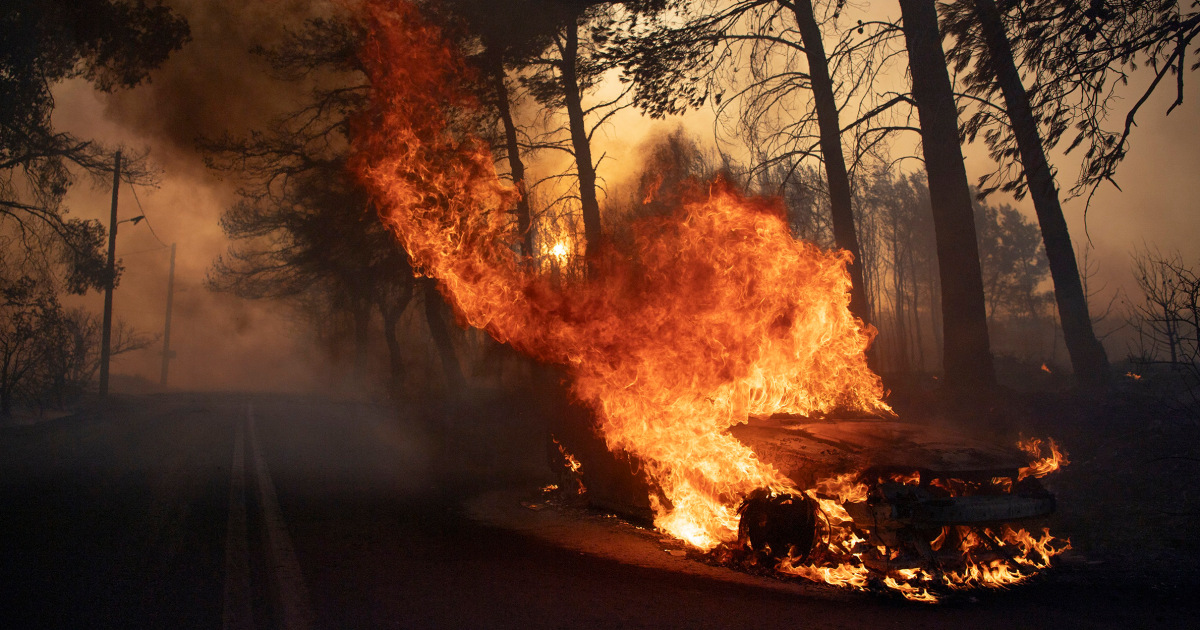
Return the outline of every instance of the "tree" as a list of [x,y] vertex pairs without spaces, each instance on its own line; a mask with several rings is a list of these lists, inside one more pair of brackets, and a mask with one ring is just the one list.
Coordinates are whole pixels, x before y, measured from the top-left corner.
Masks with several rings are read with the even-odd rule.
[[[57,289],[49,276],[22,275],[16,278],[0,277],[0,416],[10,417],[17,402],[41,408],[47,405],[62,406],[85,391],[99,369],[101,324],[98,317],[81,309],[64,309],[59,302]],[[138,334],[122,322],[118,322],[113,332],[111,351],[113,356],[148,347],[154,339]]]
[[[238,174],[241,199],[222,216],[222,228],[236,243],[227,256],[217,260],[209,276],[209,286],[252,299],[292,299],[315,306],[318,312],[349,312],[355,351],[355,379],[364,380],[372,312],[378,311],[382,317],[390,367],[389,392],[398,396],[403,367],[396,327],[415,290],[415,280],[406,252],[381,222],[367,195],[345,167],[351,118],[364,107],[370,89],[356,60],[363,33],[357,21],[343,18],[310,19],[303,30],[290,34],[278,48],[260,51],[281,79],[301,80],[329,70],[335,79],[327,83],[317,81],[309,102],[265,128],[242,138],[227,137],[203,142],[209,167]],[[322,317],[322,324],[328,326],[338,318]]]
[[[1200,66],[1187,60],[1200,54],[1200,45],[1193,45],[1200,34],[1200,3],[1172,0],[1040,0],[1036,2],[1005,2],[998,7],[1005,18],[1015,54],[1032,77],[1031,92],[1037,92],[1039,105],[1035,107],[1048,146],[1054,146],[1064,132],[1076,130],[1067,151],[1083,145],[1086,149],[1077,180],[1071,191],[1074,195],[1088,190],[1090,196],[1105,181],[1115,184],[1116,170],[1130,150],[1130,136],[1141,109],[1164,84],[1173,86],[1176,97],[1166,111],[1168,115],[1183,103],[1185,75]],[[1120,132],[1108,128],[1109,119],[1125,96],[1121,92],[1139,68],[1139,61],[1152,72],[1152,79],[1120,117]],[[1163,81],[1173,74],[1175,81]]]
[[823,43],[823,37],[815,16],[811,0],[793,0],[792,5],[806,57],[819,130],[821,152],[829,187],[832,223],[835,242],[854,256],[849,267],[852,282],[850,309],[864,321],[869,321],[861,263],[861,253],[851,205],[850,180],[842,150],[841,123]]
[[0,415],[7,417],[11,416],[15,399],[39,365],[43,363],[50,348],[45,340],[52,336],[52,330],[56,325],[61,311],[55,293],[37,285],[32,278],[25,276],[0,287],[3,303],[4,316],[0,320]]
[[446,0],[441,5],[449,10],[453,18],[464,23],[467,35],[478,39],[478,49],[471,58],[480,71],[486,103],[495,108],[503,133],[503,149],[510,176],[519,193],[515,209],[519,230],[523,236],[522,247],[524,256],[535,256],[533,229],[526,169],[521,153],[520,134],[513,111],[513,98],[507,75],[508,68],[522,68],[532,63],[549,44],[553,27],[534,17],[553,14],[553,4],[548,0],[518,0],[500,4],[487,0]]
[[[1064,339],[1077,380],[1082,386],[1099,387],[1107,383],[1109,370],[1106,352],[1094,333],[1072,243],[1061,206],[1053,172],[1047,159],[1034,110],[1016,64],[1002,18],[994,0],[974,0],[970,3],[958,3],[948,14],[948,29],[957,36],[950,57],[960,69],[975,61],[975,69],[964,77],[968,92],[975,97],[988,102],[998,90],[1003,98],[1004,110],[1014,138],[1026,187],[1013,189],[1020,196],[1027,189],[1034,204],[1048,260]],[[967,133],[973,136],[989,118],[976,115],[967,126]],[[998,145],[993,142],[993,155],[999,160],[1014,159],[994,150]]]
[[975,206],[981,264],[992,344],[997,351],[1044,361],[1048,352],[1047,337],[1055,338],[1057,325],[1052,316],[1053,294],[1041,289],[1051,270],[1045,254],[1039,229],[1015,208],[1006,204],[997,206],[977,201]]
[[[584,108],[583,95],[597,83],[607,69],[596,50],[602,32],[611,25],[612,19],[606,12],[607,2],[563,2],[555,15],[555,28],[551,36],[551,48],[531,63],[540,69],[534,74],[523,79],[536,100],[544,106],[565,109],[570,143],[570,152],[574,159],[577,179],[577,191],[584,227],[584,260],[593,259],[603,235],[597,191],[596,164],[591,152],[591,139],[596,127],[589,128],[586,118],[589,114],[612,107],[616,100]],[[581,41],[580,32],[594,22],[592,36]],[[601,118],[606,119],[612,113],[610,108]]]
[[1167,254],[1146,249],[1133,256],[1133,268],[1135,279],[1142,292],[1141,300],[1131,304],[1128,319],[1135,334],[1130,359],[1140,372],[1138,376],[1165,377],[1165,399],[1178,402],[1193,415],[1200,415],[1200,274],[1193,265],[1189,265],[1178,252]]
[[[39,238],[54,246],[56,262],[63,263],[67,272],[65,288],[77,294],[109,283],[102,247],[104,230],[98,222],[69,218],[61,203],[74,178],[73,169],[80,169],[102,184],[112,176],[112,153],[95,142],[54,130],[52,119],[54,85],[67,79],[82,78],[104,93],[135,86],[148,79],[150,72],[190,39],[187,21],[159,2],[120,0],[9,0],[0,9],[0,219],[15,225],[26,247],[37,247]],[[122,171],[125,181],[145,181],[149,175],[144,165],[135,160]]]
[[971,195],[959,142],[958,117],[940,36],[934,0],[900,0],[904,33],[912,79],[912,98],[916,102],[921,129],[922,147],[929,184],[942,296],[941,305],[944,331],[943,362],[946,384],[953,387],[995,386],[995,375],[987,327],[986,313]]
[[[746,100],[741,129],[757,147],[773,146],[781,149],[759,157],[760,169],[768,170],[781,163],[789,167],[786,183],[804,157],[819,156],[824,167],[835,245],[851,253],[851,309],[862,321],[871,321],[862,272],[862,255],[854,219],[850,179],[843,148],[839,101],[847,102],[861,84],[870,84],[871,64],[864,64],[860,74],[835,82],[830,72],[830,59],[846,60],[859,55],[870,55],[874,46],[887,37],[891,25],[859,25],[859,35],[870,27],[873,33],[857,41],[844,36],[827,55],[821,23],[810,0],[741,0],[704,10],[699,2],[678,3],[694,12],[684,24],[648,29],[637,37],[623,41],[622,62],[636,89],[636,103],[653,117],[676,113],[711,102],[723,109],[738,100]],[[811,97],[811,111],[796,112],[783,105],[795,91]],[[748,65],[750,85],[739,86],[733,76],[740,67]],[[829,3],[828,23],[835,23],[844,2]],[[722,67],[732,70],[726,77],[717,78]],[[815,142],[810,130],[816,126]],[[727,90],[735,95],[726,99]]]

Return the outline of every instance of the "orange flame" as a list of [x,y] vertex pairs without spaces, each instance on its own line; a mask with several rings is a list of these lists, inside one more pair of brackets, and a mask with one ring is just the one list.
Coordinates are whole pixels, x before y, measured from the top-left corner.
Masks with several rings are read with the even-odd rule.
[[[593,408],[608,448],[633,454],[662,493],[650,496],[659,528],[704,550],[737,540],[739,500],[757,488],[799,493],[790,480],[726,431],[752,415],[824,413],[836,409],[887,411],[880,379],[867,368],[864,352],[875,332],[849,313],[848,254],[826,252],[790,237],[779,200],[744,197],[721,180],[682,203],[673,215],[635,221],[629,248],[599,243],[591,277],[577,282],[553,282],[517,256],[519,236],[508,212],[518,194],[496,176],[489,148],[474,130],[480,108],[469,90],[470,67],[411,3],[393,0],[366,0],[361,7],[369,32],[362,56],[374,90],[373,109],[357,123],[353,167],[377,200],[381,218],[402,243],[419,272],[434,277],[462,324],[476,327],[536,358],[564,365],[572,377],[572,393]],[[842,503],[865,500],[868,489],[851,475],[822,481],[808,495],[817,500],[828,528],[821,567],[781,563],[780,570],[858,588],[867,588],[871,575],[860,559],[870,548],[854,531]],[[929,598],[930,574],[893,572],[888,585],[915,599]],[[943,576],[951,584],[976,583],[979,574],[998,581],[1020,579],[991,564],[975,563],[969,575]],[[1038,540],[1019,538],[1020,543],[1041,554]],[[555,256],[575,249],[566,242]]]
[[566,462],[566,467],[573,473],[577,473],[581,470],[582,466],[581,462],[575,457],[556,439],[551,438]]
[[[1053,439],[1048,439],[1045,443],[1039,438],[1018,441],[1018,448],[1037,459],[1019,470],[1018,481],[1030,476],[1040,478],[1045,476],[1069,464],[1066,453],[1060,449]],[[1043,444],[1048,452],[1043,457]]]
[[514,195],[495,175],[486,145],[457,124],[475,105],[460,80],[469,72],[429,24],[407,3],[367,2],[372,29],[366,54],[378,104],[358,152],[358,170],[381,202],[381,214],[423,272],[435,277],[462,320],[538,358],[567,365],[573,377],[573,393],[596,410],[608,446],[640,458],[670,504],[659,505],[658,526],[704,549],[735,540],[739,497],[759,487],[790,488],[792,484],[724,430],[753,414],[825,412],[838,407],[883,409],[881,381],[865,366],[864,351],[874,334],[849,313],[845,253],[827,253],[790,237],[778,201],[742,197],[721,181],[670,217],[644,220],[633,226],[633,250],[602,253],[595,280],[557,288],[521,266],[513,252],[516,235],[505,212]]

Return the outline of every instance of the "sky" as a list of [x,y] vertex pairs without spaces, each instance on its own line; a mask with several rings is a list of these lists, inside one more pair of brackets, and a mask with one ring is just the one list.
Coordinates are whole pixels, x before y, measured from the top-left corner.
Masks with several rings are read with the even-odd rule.
[[[248,52],[253,44],[269,45],[323,5],[303,0],[169,0],[191,24],[193,41],[152,74],[150,84],[113,95],[99,95],[82,82],[68,82],[55,89],[57,128],[148,154],[162,174],[157,189],[121,187],[118,212],[122,220],[145,214],[148,222],[120,224],[117,251],[126,268],[114,299],[114,315],[142,332],[160,334],[164,321],[170,243],[177,244],[175,307],[170,340],[178,358],[171,365],[171,385],[182,388],[309,390],[341,378],[326,353],[309,341],[309,330],[279,303],[245,301],[207,290],[203,281],[214,260],[230,247],[218,224],[221,213],[237,198],[232,184],[206,169],[195,147],[196,138],[243,133],[296,105],[302,96],[296,87],[269,78],[265,64]],[[1144,247],[1180,252],[1191,262],[1200,258],[1200,210],[1193,190],[1200,172],[1200,81],[1189,80],[1184,105],[1168,117],[1162,116],[1175,95],[1168,90],[1158,94],[1143,108],[1130,153],[1117,177],[1123,192],[1106,185],[1092,201],[1085,227],[1083,199],[1068,201],[1064,207],[1077,248],[1089,241],[1095,252],[1091,287],[1102,287],[1101,306],[1118,292],[1136,295],[1129,269],[1131,252]],[[610,158],[599,171],[614,181],[627,171],[646,135],[682,124],[702,141],[712,137],[711,113],[699,112],[682,121],[652,122],[628,112],[603,130],[601,141]],[[107,225],[111,190],[93,188],[83,179],[69,193],[70,216],[99,219]],[[161,345],[115,358],[113,372],[158,381]],[[982,146],[964,147],[971,181],[990,166]],[[1078,164],[1069,156],[1051,155],[1064,183],[1072,182]],[[75,302],[98,313],[104,299],[94,292]],[[1110,356],[1123,356],[1124,344],[1116,335],[1108,340]],[[1118,317],[1101,324],[1102,333],[1119,325]],[[1010,201],[1033,216],[1030,203]]]

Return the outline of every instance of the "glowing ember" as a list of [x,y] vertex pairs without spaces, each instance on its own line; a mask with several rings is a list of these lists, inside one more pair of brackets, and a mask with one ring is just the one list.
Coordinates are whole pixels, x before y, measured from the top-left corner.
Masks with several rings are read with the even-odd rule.
[[[1044,444],[1041,439],[1033,438],[1018,442],[1018,447],[1032,457],[1038,458],[1028,466],[1020,469],[1018,481],[1027,477],[1041,478],[1070,463],[1065,452],[1060,449],[1053,439],[1048,439]],[[1045,446],[1045,453],[1043,456],[1043,446]]]
[[566,462],[568,470],[573,473],[577,473],[582,469],[582,464],[556,439],[551,439],[556,446]]
[[[378,200],[381,217],[402,242],[420,273],[434,277],[462,323],[478,327],[534,357],[567,366],[574,395],[594,410],[608,448],[634,455],[662,494],[650,497],[657,527],[704,550],[737,541],[739,502],[757,488],[797,494],[803,491],[726,431],[752,415],[825,413],[837,409],[886,411],[880,379],[867,368],[864,353],[875,333],[849,314],[848,256],[791,239],[779,201],[744,197],[720,180],[692,195],[673,214],[634,222],[627,248],[597,243],[591,278],[572,283],[553,283],[516,257],[518,234],[508,212],[517,194],[497,178],[489,149],[471,128],[479,106],[466,85],[472,71],[408,2],[368,0],[362,5],[370,36],[362,55],[375,90],[373,110],[358,124],[354,167]],[[874,576],[862,559],[871,548],[854,530],[843,504],[864,501],[868,487],[849,476],[823,481],[807,492],[824,516],[823,546],[811,566],[781,562],[780,570],[832,583],[867,589]],[[941,580],[952,586],[1020,580],[1010,562],[968,562],[963,574],[889,573],[885,584],[917,600],[932,597],[923,584]],[[947,536],[946,545],[960,545],[965,557],[997,538],[1048,561],[1050,540],[1004,530],[980,537],[972,530]],[[575,248],[560,240],[548,249],[552,256],[566,258]],[[579,462],[563,451],[573,471]]]

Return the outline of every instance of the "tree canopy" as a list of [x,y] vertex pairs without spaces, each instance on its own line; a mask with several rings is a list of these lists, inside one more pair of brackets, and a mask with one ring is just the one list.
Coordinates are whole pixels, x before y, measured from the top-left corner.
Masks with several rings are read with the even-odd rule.
[[[32,239],[51,244],[68,271],[67,288],[75,293],[104,286],[108,280],[101,250],[104,230],[97,222],[68,218],[62,204],[76,168],[103,181],[113,171],[111,152],[95,142],[55,130],[51,118],[55,103],[52,88],[66,79],[83,79],[102,92],[133,87],[148,79],[150,73],[191,38],[187,21],[160,2],[121,0],[7,0],[0,9],[0,219],[11,222],[28,248]],[[149,173],[136,163],[122,173],[125,181],[144,181]]]

